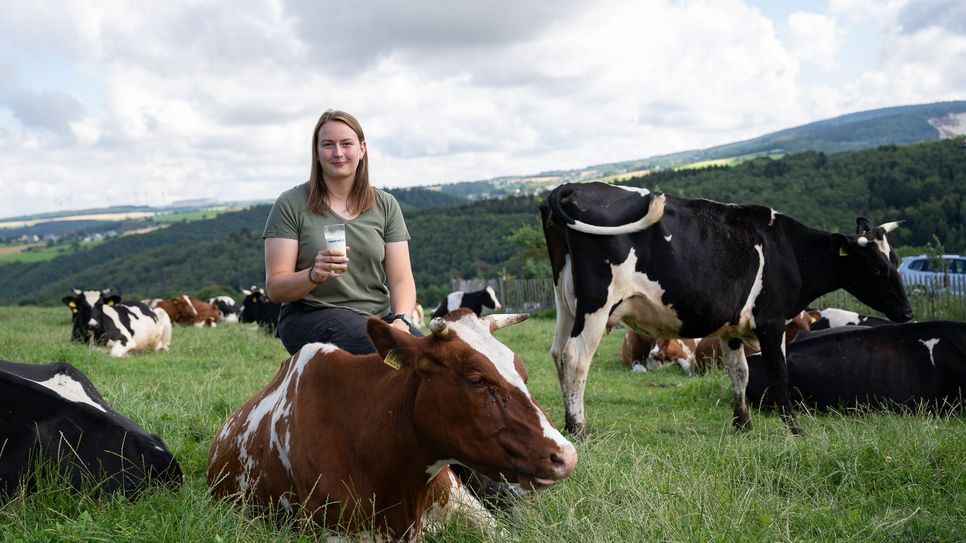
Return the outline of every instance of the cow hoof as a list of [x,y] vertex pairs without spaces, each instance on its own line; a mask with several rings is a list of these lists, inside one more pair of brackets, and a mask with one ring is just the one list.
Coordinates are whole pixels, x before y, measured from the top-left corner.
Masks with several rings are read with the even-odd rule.
[[733,424],[736,430],[748,432],[753,430],[753,426],[750,418],[746,413],[744,416],[736,415],[733,419]]
[[807,434],[803,427],[796,421],[792,420],[787,423],[789,429],[792,435],[797,436],[804,436]]
[[576,423],[567,422],[565,426],[566,431],[570,434],[577,439],[581,439],[587,436],[587,431],[585,425]]

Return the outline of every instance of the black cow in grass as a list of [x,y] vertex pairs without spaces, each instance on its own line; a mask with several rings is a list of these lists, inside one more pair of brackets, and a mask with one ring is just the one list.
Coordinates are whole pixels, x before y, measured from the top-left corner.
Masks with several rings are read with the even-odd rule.
[[[819,409],[864,406],[887,409],[915,409],[921,405],[933,410],[943,411],[951,407],[961,407],[966,393],[966,322],[928,321],[875,327],[852,326],[800,334],[799,339],[787,347],[788,387],[792,399]],[[748,357],[749,377],[747,396],[752,403],[774,407],[774,395],[769,393],[769,380],[759,355]]]
[[865,218],[858,218],[855,236],[814,230],[768,207],[730,204],[651,193],[645,189],[592,183],[563,185],[553,190],[540,209],[555,283],[557,326],[551,352],[555,362],[564,402],[567,429],[579,433],[585,425],[584,392],[591,360],[607,327],[620,320],[634,330],[655,337],[682,338],[719,337],[735,396],[734,423],[737,428],[752,428],[744,396],[748,370],[742,343],[760,348],[773,388],[783,391],[779,396],[783,419],[794,433],[802,433],[787,396],[783,344],[785,324],[821,294],[842,288],[895,321],[908,321],[913,314],[896,268],[897,258],[887,242],[887,233],[899,225],[894,222],[875,227]]
[[282,305],[271,301],[263,289],[254,285],[249,289],[241,289],[245,297],[244,298],[240,315],[239,320],[244,323],[256,322],[261,327],[270,332],[274,332],[277,327],[281,306]]
[[450,293],[447,297],[432,313],[432,318],[442,317],[448,313],[462,307],[470,309],[479,316],[482,312],[484,307],[489,308],[495,312],[501,311],[502,307],[493,288],[488,286],[482,290],[470,292],[458,291]]
[[120,491],[131,498],[153,484],[179,486],[183,479],[178,463],[158,436],[149,434],[136,423],[109,406],[84,374],[68,363],[30,364],[0,361],[0,500],[9,495],[21,484],[32,490],[36,485],[36,475],[44,471],[38,467],[37,460],[57,470],[75,489],[90,485],[99,490],[109,492]]

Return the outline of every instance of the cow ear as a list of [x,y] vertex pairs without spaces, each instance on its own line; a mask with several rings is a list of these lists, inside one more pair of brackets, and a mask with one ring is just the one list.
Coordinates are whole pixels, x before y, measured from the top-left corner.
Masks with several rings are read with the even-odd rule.
[[839,233],[832,233],[830,239],[832,252],[840,256],[848,256],[849,252],[849,238]]
[[379,355],[385,364],[398,370],[402,367],[414,368],[417,361],[417,351],[416,338],[405,332],[396,329],[378,317],[370,317],[366,324],[367,332]]
[[874,228],[870,220],[864,217],[858,217],[856,221],[856,234],[861,235],[866,234],[872,232]]
[[113,306],[121,302],[121,300],[120,296],[116,295],[111,295],[106,298],[105,297],[104,303],[109,306]]
[[76,306],[75,298],[70,296],[66,296],[62,298],[62,303],[69,306]]

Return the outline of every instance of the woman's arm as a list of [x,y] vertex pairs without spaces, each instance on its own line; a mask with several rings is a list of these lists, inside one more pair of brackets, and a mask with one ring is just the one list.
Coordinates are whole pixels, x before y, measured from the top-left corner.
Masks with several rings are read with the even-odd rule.
[[329,249],[316,255],[313,267],[305,270],[295,270],[298,253],[298,240],[283,238],[266,238],[264,242],[265,250],[266,286],[269,298],[276,302],[292,302],[297,301],[323,281],[339,275],[335,270],[345,270],[348,259],[340,253],[329,253]]
[[[393,314],[411,314],[416,302],[416,292],[408,246],[408,241],[386,243],[385,248],[385,268],[390,295],[392,311]],[[397,328],[409,331],[404,322],[399,320],[392,322]]]

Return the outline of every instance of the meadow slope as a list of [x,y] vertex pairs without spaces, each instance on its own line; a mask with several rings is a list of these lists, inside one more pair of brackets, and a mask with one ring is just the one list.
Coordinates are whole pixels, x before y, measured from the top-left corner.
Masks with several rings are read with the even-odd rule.
[[[960,416],[936,417],[925,414],[834,413],[801,415],[808,436],[793,439],[775,414],[752,412],[756,431],[739,435],[730,428],[731,393],[724,373],[689,378],[675,368],[633,375],[621,367],[618,353],[623,331],[617,330],[605,339],[591,370],[586,401],[591,435],[576,445],[581,458],[574,476],[549,490],[528,496],[520,505],[520,516],[500,538],[454,522],[426,539],[433,541],[605,542],[628,541],[962,541],[966,532],[966,425]],[[70,325],[67,308],[0,307],[0,358],[27,362],[68,361],[86,373],[112,405],[164,439],[184,469],[186,483],[179,491],[152,490],[133,503],[121,497],[99,497],[64,490],[55,480],[44,484],[35,495],[18,495],[0,507],[0,541],[308,541],[313,539],[295,526],[277,527],[209,496],[203,475],[210,440],[228,413],[266,383],[286,354],[277,340],[245,325],[223,325],[213,329],[176,328],[170,352],[113,360],[101,351],[69,343]],[[548,352],[554,321],[535,319],[499,332],[497,336],[522,356],[529,369],[531,390],[557,424],[562,426],[562,409],[555,374]]]

